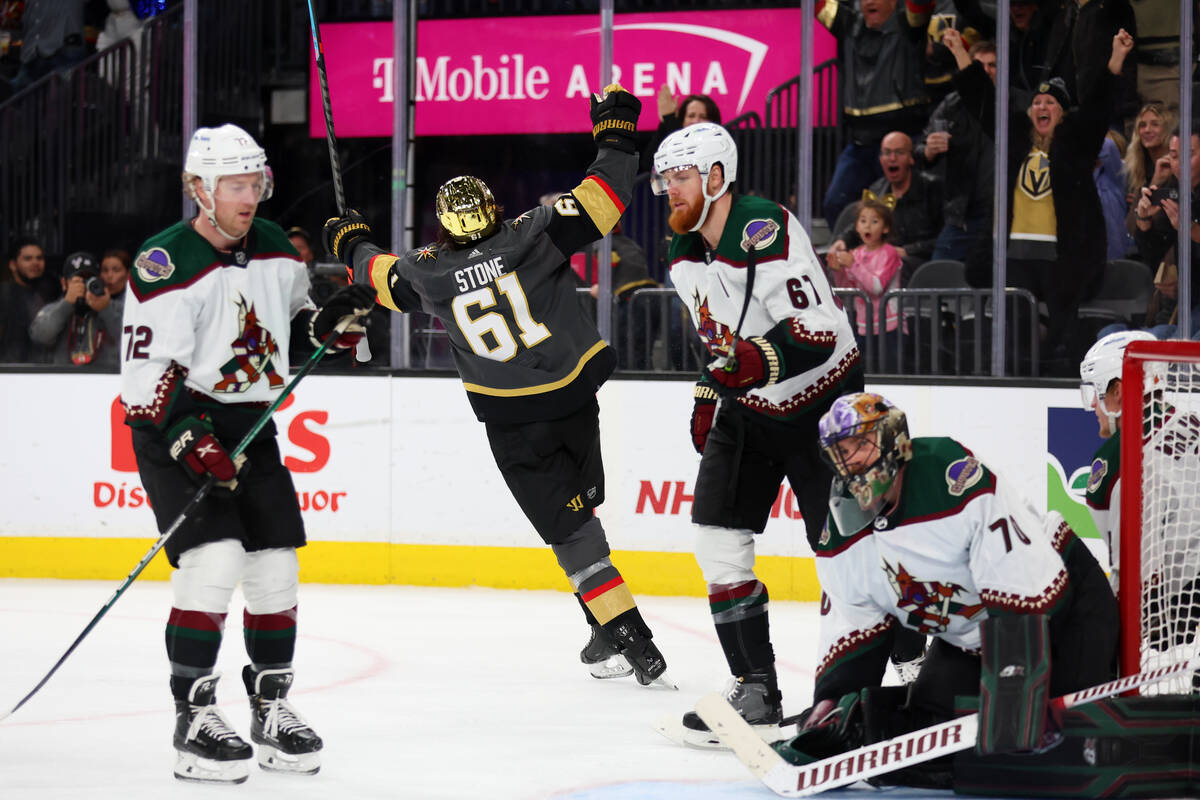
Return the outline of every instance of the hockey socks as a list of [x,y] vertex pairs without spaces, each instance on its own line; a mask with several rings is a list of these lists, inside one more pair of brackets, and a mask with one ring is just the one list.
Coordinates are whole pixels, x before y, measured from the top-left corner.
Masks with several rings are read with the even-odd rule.
[[709,589],[709,604],[717,635],[732,673],[736,676],[773,670],[774,655],[769,636],[768,599],[767,587],[758,580],[733,584],[710,584]]
[[246,650],[251,662],[256,665],[290,665],[293,659],[296,639],[297,606],[281,612],[266,614],[255,614],[245,611],[243,617],[244,635]]
[[186,699],[191,679],[211,673],[216,662],[221,642],[226,614],[183,610],[173,607],[170,612],[165,632],[166,649],[173,676],[186,676],[187,682],[181,681],[177,687],[173,677],[172,690],[175,699]]

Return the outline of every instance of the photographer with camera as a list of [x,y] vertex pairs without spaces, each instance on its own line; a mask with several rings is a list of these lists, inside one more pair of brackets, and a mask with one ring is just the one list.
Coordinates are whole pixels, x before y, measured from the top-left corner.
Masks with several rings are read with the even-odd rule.
[[[1175,250],[1180,222],[1179,207],[1180,159],[1181,143],[1178,131],[1169,140],[1168,154],[1156,165],[1155,175],[1159,178],[1169,166],[1170,176],[1143,188],[1139,199],[1130,216],[1131,226],[1140,259],[1154,269],[1175,267],[1178,262]],[[1200,263],[1200,190],[1200,124],[1193,122],[1191,133],[1191,175],[1192,219],[1190,223],[1191,264]],[[1194,339],[1200,331],[1200,286],[1193,280],[1190,300],[1192,307],[1192,329],[1187,335]]]
[[30,325],[29,332],[32,342],[49,349],[52,364],[91,365],[116,369],[118,365],[122,304],[114,305],[95,257],[89,253],[81,251],[68,255],[63,264],[62,283],[64,297],[42,307]]

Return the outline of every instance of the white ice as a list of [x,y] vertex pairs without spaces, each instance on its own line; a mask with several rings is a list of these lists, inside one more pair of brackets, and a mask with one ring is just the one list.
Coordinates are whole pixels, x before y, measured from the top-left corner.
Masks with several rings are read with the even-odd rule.
[[[293,702],[325,740],[322,770],[315,776],[284,776],[254,768],[246,784],[225,787],[183,783],[172,776],[173,705],[169,693],[163,629],[171,598],[166,582],[135,582],[47,685],[13,716],[0,723],[0,795],[4,800],[98,798],[129,800],[179,798],[287,800],[361,798],[512,798],[516,800],[658,800],[685,796],[691,800],[774,797],[728,753],[682,748],[662,739],[650,726],[661,714],[684,714],[701,694],[721,688],[728,676],[704,599],[642,596],[639,602],[680,690],[639,687],[632,678],[596,681],[577,660],[587,632],[575,600],[567,593],[402,587],[303,585]],[[7,711],[36,684],[114,591],[117,583],[0,579],[0,711]],[[814,604],[771,602],[771,625],[786,713],[797,713],[810,703],[818,609]],[[235,595],[218,666],[223,675],[217,699],[239,732],[248,739],[248,710],[239,675],[246,656],[241,640],[240,596]],[[839,793],[870,797],[879,793],[866,789]]]

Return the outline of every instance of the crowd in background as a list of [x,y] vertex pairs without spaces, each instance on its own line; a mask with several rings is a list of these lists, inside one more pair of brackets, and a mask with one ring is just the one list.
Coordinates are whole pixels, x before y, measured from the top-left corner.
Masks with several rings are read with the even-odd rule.
[[[906,287],[927,262],[960,262],[966,283],[981,289],[993,281],[994,103],[998,59],[1009,59],[1008,162],[1000,173],[1007,189],[1007,285],[1029,290],[1039,303],[1042,374],[1071,374],[1083,351],[1099,335],[1129,324],[1162,336],[1195,335],[1200,329],[1200,281],[1192,280],[1192,331],[1177,331],[1180,133],[1192,142],[1193,217],[1199,216],[1200,145],[1195,124],[1179,120],[1179,4],[1173,0],[1012,0],[1009,17],[1009,52],[997,54],[995,8],[975,0],[942,0],[924,5],[908,0],[817,1],[817,20],[837,38],[842,130],[845,144],[824,192],[822,210],[830,235],[819,247],[834,285],[863,291],[873,304],[856,303],[858,335],[889,341],[907,331],[894,302],[881,305],[883,294]],[[130,259],[119,247],[47,260],[36,241],[21,239],[10,250],[0,286],[0,356],[5,362],[113,365],[121,331],[111,323],[125,280],[109,282],[103,264]],[[5,91],[14,91],[126,35],[168,4],[146,0],[28,0],[0,3],[0,63]],[[701,121],[721,122],[719,105],[706,95],[677,96],[665,85],[657,93],[658,129],[646,132],[640,167],[648,172],[657,142],[674,130]],[[1141,282],[1149,299],[1143,313],[1101,326],[1080,319],[1078,309],[1119,277],[1134,291]],[[315,300],[339,280],[319,271],[309,235],[298,229],[293,239],[312,269]],[[614,250],[614,266],[644,264],[646,255],[624,239]],[[596,285],[595,252],[574,263],[582,287]],[[633,279],[613,283],[631,293],[655,283],[641,266]],[[89,292],[89,276],[101,279],[111,303]],[[1192,264],[1200,253],[1200,224],[1191,223]],[[652,367],[642,357],[632,368]]]

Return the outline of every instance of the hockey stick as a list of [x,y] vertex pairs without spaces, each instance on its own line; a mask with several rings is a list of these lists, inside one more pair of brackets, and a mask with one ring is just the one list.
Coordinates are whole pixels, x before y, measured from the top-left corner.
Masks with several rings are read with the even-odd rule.
[[[346,212],[345,194],[334,128],[326,65],[320,31],[315,12],[313,0],[307,0],[311,31],[326,128],[327,142],[336,207],[339,216],[344,216]],[[365,335],[355,347],[355,358],[361,363],[369,362],[373,358]]]
[[[783,797],[803,797],[845,786],[867,778],[891,772],[973,747],[977,740],[978,714],[974,713],[801,766],[788,763],[747,724],[720,693],[709,693],[697,702],[696,711],[708,726],[751,772],[776,794]],[[1056,709],[1067,709],[1119,694],[1142,685],[1153,683],[1200,668],[1200,657],[1186,662],[1140,673],[1056,698],[1050,702]]]
[[[217,481],[212,474],[199,486],[189,502],[177,516],[168,529],[161,534],[153,545],[58,660],[39,682],[14,707],[0,715],[0,723],[16,712],[43,687],[100,621],[170,538],[180,527],[211,491]],[[272,415],[290,395],[300,380],[312,371],[331,345],[354,319],[348,318],[338,323],[320,346],[283,389],[280,395],[266,410],[254,425],[230,453],[230,460],[234,459],[244,451],[270,419]]]
[[344,216],[346,210],[345,195],[334,129],[326,66],[319,28],[316,18],[313,0],[308,0],[307,5],[310,18],[310,27],[325,119],[329,157],[331,166],[336,206],[339,216]]

